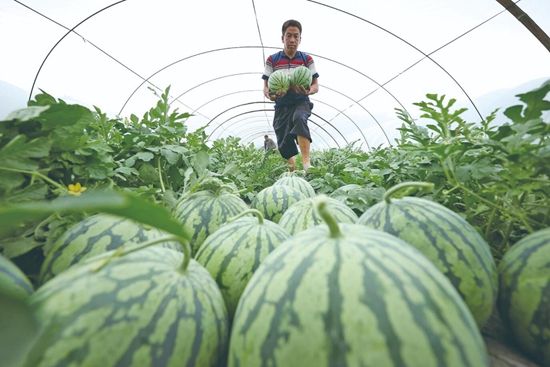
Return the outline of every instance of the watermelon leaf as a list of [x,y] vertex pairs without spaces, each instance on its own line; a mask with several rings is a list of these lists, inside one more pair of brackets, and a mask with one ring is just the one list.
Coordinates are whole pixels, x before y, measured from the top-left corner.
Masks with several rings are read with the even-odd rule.
[[24,222],[45,217],[56,212],[68,212],[99,211],[121,216],[155,227],[188,240],[190,236],[178,222],[172,219],[170,212],[163,207],[152,203],[126,192],[104,191],[97,191],[87,193],[78,197],[66,196],[50,201],[41,201],[29,203],[23,203],[11,206],[7,205],[0,209],[0,221],[3,225],[0,229],[0,235]]

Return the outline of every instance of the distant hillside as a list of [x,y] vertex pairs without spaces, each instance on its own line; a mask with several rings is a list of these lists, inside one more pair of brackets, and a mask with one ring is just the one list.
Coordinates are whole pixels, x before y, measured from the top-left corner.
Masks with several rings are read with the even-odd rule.
[[[550,80],[550,75],[546,78],[542,78],[533,80],[512,88],[493,91],[477,98],[474,101],[484,116],[485,117],[498,108],[500,108],[499,112],[501,113],[508,107],[515,105],[522,104],[517,95],[522,94],[541,87],[546,82]],[[550,117],[550,111],[543,116]],[[547,95],[546,99],[550,101],[550,95]]]
[[0,81],[0,120],[4,119],[10,113],[14,110],[26,107],[27,103],[28,96],[28,92],[20,88],[6,82]]

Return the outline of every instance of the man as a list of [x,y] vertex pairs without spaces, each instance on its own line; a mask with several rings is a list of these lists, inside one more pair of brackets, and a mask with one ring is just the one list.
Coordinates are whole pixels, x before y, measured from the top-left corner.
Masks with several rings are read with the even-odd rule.
[[[297,20],[287,20],[282,27],[282,41],[284,45],[283,50],[268,57],[262,77],[264,81],[264,96],[275,103],[275,111],[273,123],[277,139],[277,144],[282,157],[286,159],[290,167],[290,171],[294,171],[295,165],[294,156],[298,154],[297,141],[302,157],[303,168],[306,172],[311,168],[310,155],[310,145],[312,141],[307,122],[314,104],[310,102],[309,96],[319,91],[318,76],[313,59],[310,55],[297,50],[301,41],[302,27]],[[287,92],[278,92],[274,94],[270,94],[268,83],[269,76],[276,70],[281,70],[290,75],[294,69],[301,65],[308,67],[312,74],[312,83],[307,89],[302,86],[291,87]]]
[[277,148],[276,147],[276,145],[274,141],[267,135],[265,135],[264,138],[265,138],[264,143],[264,149],[266,153],[271,149]]

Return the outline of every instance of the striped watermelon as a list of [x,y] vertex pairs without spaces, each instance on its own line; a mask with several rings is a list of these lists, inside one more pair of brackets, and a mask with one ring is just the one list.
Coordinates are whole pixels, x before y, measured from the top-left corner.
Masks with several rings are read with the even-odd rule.
[[500,287],[497,305],[501,319],[510,330],[515,339],[525,352],[544,366],[550,366],[550,227],[530,234],[519,241],[506,252],[498,267]]
[[355,224],[338,224],[324,209],[323,219],[329,224],[317,226],[297,234],[282,243],[264,259],[246,287],[237,308],[230,337],[229,367],[270,366],[301,367],[364,366],[376,367],[489,367],[489,362],[484,342],[471,314],[458,293],[438,269],[417,250],[403,241],[386,233]]
[[11,299],[23,301],[27,299],[33,292],[33,287],[30,281],[24,273],[13,262],[1,255],[0,256],[0,294]]
[[[250,278],[261,262],[268,254],[284,240],[291,236],[273,221],[265,220],[259,210],[251,209],[244,212],[238,217],[223,225],[207,238],[196,255],[196,260],[208,270],[220,288],[225,301],[230,322],[232,320],[237,304],[244,289]],[[243,216],[250,213],[256,216],[254,218]]]
[[308,181],[303,178],[296,176],[289,176],[287,177],[282,177],[277,180],[273,185],[285,185],[293,187],[297,189],[304,194],[307,198],[311,198],[317,196],[313,187]]
[[304,88],[308,89],[312,82],[312,74],[309,68],[303,65],[301,65],[294,69],[290,76],[290,84],[293,86],[303,86]]
[[285,72],[281,70],[277,70],[270,75],[268,79],[268,87],[270,92],[285,92],[289,89],[290,85],[290,81],[288,76]]
[[319,200],[322,200],[326,203],[328,209],[337,222],[346,223],[356,223],[358,219],[357,214],[351,209],[344,204],[336,200],[329,197],[322,197],[321,199],[317,198],[309,198],[301,201],[292,206],[284,213],[279,222],[279,225],[292,235],[322,223],[322,219],[321,217],[315,208]]
[[425,199],[414,197],[405,197],[401,199],[390,199],[397,190],[416,183],[404,183],[388,190],[384,196],[384,201],[373,206],[360,216],[358,223],[373,228],[381,230],[396,236],[414,246],[436,265],[440,271],[444,273],[462,296],[470,309],[479,326],[482,327],[491,315],[497,297],[498,279],[495,262],[488,245],[478,232],[467,222],[451,210],[435,202]]
[[191,242],[192,254],[194,256],[206,238],[230,218],[235,216],[248,209],[248,205],[238,196],[225,191],[223,185],[215,190],[202,190],[192,194],[180,202],[173,211],[173,217],[181,222],[183,226],[192,236]]
[[[57,239],[52,248],[48,253],[42,265],[38,282],[42,284],[68,268],[90,257],[116,249],[124,245],[128,246],[134,244],[148,241],[166,235],[156,228],[147,227],[129,219],[108,214],[100,213],[89,217],[76,224]],[[158,245],[180,251],[182,247],[176,242],[167,242]]]
[[284,185],[273,185],[265,188],[259,192],[252,201],[250,207],[253,209],[257,209],[265,218],[274,222],[278,223],[285,211],[290,207],[301,200],[306,199],[305,195],[298,190],[292,187]]
[[182,268],[183,253],[155,245],[114,259],[98,270],[94,271],[102,261],[95,257],[68,269],[45,284],[30,297],[29,302],[42,325],[42,333],[27,357],[24,367],[83,366],[218,366],[227,351],[228,323],[223,297],[211,276],[202,266],[191,258],[186,268]]

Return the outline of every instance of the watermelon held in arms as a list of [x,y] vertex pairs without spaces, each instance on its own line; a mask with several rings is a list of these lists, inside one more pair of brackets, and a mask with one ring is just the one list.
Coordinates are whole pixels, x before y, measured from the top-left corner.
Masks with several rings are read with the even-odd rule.
[[265,218],[274,222],[278,223],[282,216],[286,211],[286,210],[299,201],[306,199],[306,196],[297,189],[286,185],[271,185],[258,192],[252,201],[250,207],[259,210]]
[[[108,214],[100,213],[89,217],[76,224],[58,238],[47,255],[42,265],[38,282],[42,284],[68,268],[86,259],[121,247],[144,242],[164,236],[165,233],[156,228],[149,227],[129,219]],[[176,241],[164,243],[157,245],[180,251],[182,246]]]
[[[251,276],[265,257],[283,241],[290,237],[288,233],[274,222],[264,219],[262,214],[257,209],[249,209],[236,217],[229,219],[227,223],[221,226],[205,240],[195,257],[195,259],[209,271],[218,285],[224,298],[230,322],[242,293]],[[246,217],[251,213],[256,217]]]
[[498,267],[500,286],[497,306],[501,319],[523,350],[535,360],[545,366],[550,366],[550,231],[550,227],[529,234],[516,243],[505,253]]
[[269,91],[273,93],[282,92],[287,92],[290,86],[290,82],[289,77],[285,72],[281,70],[277,70],[270,75],[268,79],[268,85]]
[[312,74],[309,68],[303,65],[301,65],[294,69],[290,76],[290,85],[294,87],[295,86],[301,86],[305,88],[305,89],[309,89],[312,82]]
[[228,320],[223,298],[217,285],[207,270],[190,257],[190,247],[186,245],[183,253],[156,246],[134,250],[113,256],[117,251],[94,257],[68,269],[46,283],[29,298],[29,303],[41,325],[42,332],[27,356],[24,367],[49,367],[67,365],[112,367],[117,366],[218,366],[225,362],[228,342]]
[[248,209],[248,205],[238,196],[232,193],[235,188],[218,182],[218,186],[213,186],[208,189],[198,191],[193,193],[181,200],[174,210],[172,215],[177,220],[181,222],[186,231],[192,235],[191,242],[192,256],[194,256],[206,238],[230,218],[235,216]]
[[282,243],[265,258],[248,283],[237,307],[231,331],[229,353],[229,367],[270,366],[301,367],[364,366],[405,367],[489,367],[489,362],[485,345],[476,323],[461,297],[444,275],[420,252],[395,236],[357,224],[337,223],[321,201],[317,209],[326,223],[296,234]]
[[389,189],[384,195],[384,200],[366,210],[360,217],[357,223],[381,230],[398,237],[416,248],[435,264],[440,271],[449,279],[464,299],[480,328],[484,325],[489,318],[496,302],[498,283],[498,276],[495,263],[489,246],[475,228],[457,214],[442,205],[427,199],[415,197],[404,197],[400,199],[392,199],[395,193],[404,188],[415,187],[433,187],[432,184],[421,182],[405,182]]
[[33,286],[28,278],[19,267],[10,260],[1,255],[0,256],[0,295],[16,300],[25,301],[33,292]]

